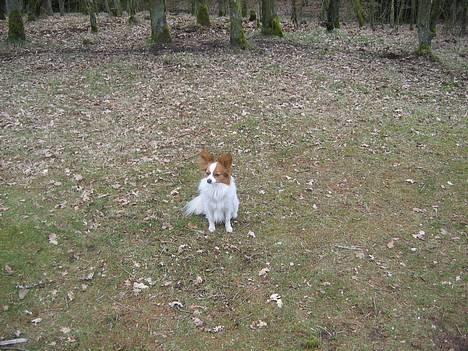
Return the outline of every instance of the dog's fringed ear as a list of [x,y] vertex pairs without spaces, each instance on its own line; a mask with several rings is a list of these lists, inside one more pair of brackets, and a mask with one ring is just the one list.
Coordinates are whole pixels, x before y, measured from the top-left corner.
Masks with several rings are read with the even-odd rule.
[[218,162],[225,168],[230,172],[232,168],[232,155],[228,153],[226,154],[224,154],[220,155],[217,161]]
[[201,164],[202,169],[206,169],[208,165],[209,164],[213,162],[214,162],[214,158],[212,154],[205,149],[203,149],[200,154],[200,158]]

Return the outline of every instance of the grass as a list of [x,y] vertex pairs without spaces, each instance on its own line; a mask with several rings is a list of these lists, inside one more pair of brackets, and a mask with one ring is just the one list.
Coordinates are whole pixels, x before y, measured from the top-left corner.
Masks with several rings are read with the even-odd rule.
[[[77,350],[205,350],[463,350],[466,346],[466,325],[461,308],[466,296],[466,120],[463,63],[451,53],[460,49],[441,39],[435,45],[442,62],[428,62],[414,56],[400,60],[414,43],[410,31],[394,36],[346,28],[331,36],[316,26],[304,32],[287,33],[284,40],[253,38],[255,50],[234,53],[227,47],[210,47],[213,39],[229,41],[218,33],[188,30],[191,21],[178,16],[174,46],[156,54],[147,48],[143,31],[150,27],[147,19],[129,28],[123,19],[104,19],[95,43],[102,48],[81,50],[85,16],[66,16],[55,28],[75,55],[62,51],[60,42],[48,42],[50,48],[32,57],[18,47],[15,56],[0,65],[2,115],[0,194],[0,264],[2,268],[0,290],[0,338],[13,338],[16,330],[29,339],[26,349]],[[208,234],[206,219],[182,216],[181,208],[195,193],[199,175],[196,156],[201,148],[232,152],[242,208],[232,236],[224,233],[221,225],[214,234]],[[29,24],[30,47],[45,48],[40,36],[47,20]],[[274,293],[282,295],[283,308],[267,300]],[[32,285],[24,299],[19,299],[18,285]],[[381,54],[388,47],[396,49],[396,60]],[[145,283],[149,288],[134,293],[134,283]],[[127,31],[138,33],[128,49]],[[58,246],[47,242],[50,233],[57,234]],[[423,229],[425,240],[412,237]],[[205,323],[200,328],[194,324],[195,316]],[[181,309],[169,307],[176,300],[182,304]],[[258,273],[267,266],[271,270],[263,277]],[[43,318],[36,326],[30,321]]]

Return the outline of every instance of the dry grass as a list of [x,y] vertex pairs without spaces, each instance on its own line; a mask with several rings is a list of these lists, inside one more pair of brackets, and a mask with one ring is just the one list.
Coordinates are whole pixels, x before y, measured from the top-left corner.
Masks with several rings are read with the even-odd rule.
[[[0,262],[3,270],[0,291],[0,338],[12,338],[16,330],[29,339],[27,349],[214,350],[298,350],[317,347],[322,350],[463,350],[467,348],[465,315],[466,283],[466,40],[441,35],[433,45],[439,62],[428,62],[411,54],[415,46],[414,34],[403,29],[398,34],[346,28],[331,36],[313,24],[280,40],[263,38],[249,28],[253,49],[241,53],[228,48],[227,21],[214,21],[213,29],[197,29],[189,17],[170,18],[175,40],[170,48],[149,49],[149,22],[140,14],[140,25],[128,27],[124,20],[100,18],[101,32],[95,36],[88,34],[85,16],[70,16],[26,24],[30,41],[21,47],[0,46],[1,165],[0,184]],[[204,219],[181,217],[181,206],[194,195],[199,176],[195,158],[200,147],[233,152],[242,208],[232,236],[220,231],[209,235]],[[21,300],[17,286],[39,284]],[[273,292],[282,295],[283,307],[267,301]],[[136,295],[133,291],[134,282],[150,286]],[[250,326],[261,319],[268,326],[253,330]],[[58,236],[58,246],[47,242],[51,232]],[[0,21],[0,39],[6,37],[6,24]],[[267,266],[271,269],[263,278],[257,273]],[[172,301],[182,302],[182,309],[168,306]],[[196,328],[194,318],[202,320],[205,326]],[[425,231],[424,241],[412,236]],[[36,326],[30,322],[37,317],[43,320]],[[216,326],[223,326],[223,332],[213,333]]]

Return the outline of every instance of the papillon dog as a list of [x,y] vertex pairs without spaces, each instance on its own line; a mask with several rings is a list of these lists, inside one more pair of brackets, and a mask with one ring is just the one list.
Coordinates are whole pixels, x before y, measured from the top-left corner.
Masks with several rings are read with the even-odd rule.
[[226,232],[231,233],[233,230],[231,223],[231,219],[236,219],[238,214],[239,202],[235,181],[232,175],[232,156],[229,154],[221,154],[216,161],[212,154],[205,150],[200,153],[202,171],[204,171],[204,176],[200,182],[198,188],[199,195],[186,204],[184,208],[186,215],[196,214],[199,215],[205,215],[209,224],[208,231],[214,232],[216,223],[224,223]]

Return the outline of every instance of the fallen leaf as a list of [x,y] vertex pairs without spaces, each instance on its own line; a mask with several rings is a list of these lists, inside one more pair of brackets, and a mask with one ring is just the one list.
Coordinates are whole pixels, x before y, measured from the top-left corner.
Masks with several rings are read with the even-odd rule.
[[417,182],[412,179],[406,179],[405,181],[410,184],[413,184]]
[[18,292],[18,296],[20,300],[23,300],[28,293],[29,291],[29,289],[21,288]]
[[172,301],[174,302],[170,302],[169,305],[172,308],[178,309],[183,308],[183,304],[181,302],[177,301]]
[[194,280],[194,284],[197,285],[199,285],[203,283],[203,280],[201,276],[197,276]]
[[66,334],[70,333],[71,329],[68,327],[64,327],[60,328],[60,331],[65,334]]
[[263,276],[262,277],[267,275],[267,273],[271,270],[267,267],[266,267],[262,269],[261,269],[258,274],[259,276]]
[[267,302],[275,302],[279,308],[282,308],[283,304],[282,300],[280,295],[276,293],[272,294]]
[[259,321],[255,321],[250,324],[250,328],[253,330],[259,329],[263,328],[267,326],[267,323],[261,320],[257,320]]
[[11,275],[15,272],[14,271],[7,263],[4,267],[4,270],[7,275]]
[[200,319],[197,317],[192,317],[192,320],[193,322],[197,328],[201,328],[204,324],[204,322]]
[[253,231],[249,231],[248,234],[249,237],[256,238],[256,236],[254,232]]
[[417,234],[413,234],[412,236],[417,239],[422,240],[426,239],[425,238],[426,233],[424,231],[420,230]]
[[69,300],[69,301],[73,301],[75,297],[75,296],[73,292],[74,291],[69,291],[67,294],[67,296]]
[[392,239],[391,241],[387,243],[387,247],[390,249],[394,248],[394,242]]
[[48,237],[49,243],[54,245],[58,245],[57,236],[55,233],[50,233]]

